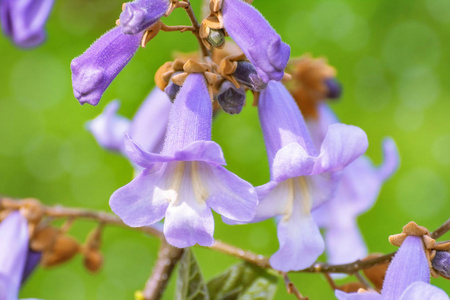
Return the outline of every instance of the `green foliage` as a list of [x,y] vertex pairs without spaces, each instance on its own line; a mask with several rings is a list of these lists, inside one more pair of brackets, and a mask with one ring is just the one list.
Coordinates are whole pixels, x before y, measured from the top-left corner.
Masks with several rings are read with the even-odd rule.
[[200,270],[200,268],[194,255],[190,248],[185,250],[185,251],[179,263],[179,271],[178,275],[176,291],[176,295],[175,299],[180,300],[209,300],[208,291]]
[[208,281],[208,287],[210,298],[212,300],[269,300],[274,298],[277,285],[278,277],[263,269],[247,263],[241,263],[233,266],[223,273]]

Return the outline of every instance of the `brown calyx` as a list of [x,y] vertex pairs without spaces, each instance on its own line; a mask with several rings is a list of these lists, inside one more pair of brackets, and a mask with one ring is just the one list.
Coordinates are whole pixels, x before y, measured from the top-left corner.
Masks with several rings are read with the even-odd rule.
[[318,118],[317,106],[320,102],[326,100],[328,89],[325,84],[325,79],[336,77],[336,70],[328,64],[326,58],[313,58],[309,55],[305,55],[301,57],[291,60],[288,65],[288,73],[292,76],[292,80],[287,83],[287,87],[293,97],[296,101],[305,118]]

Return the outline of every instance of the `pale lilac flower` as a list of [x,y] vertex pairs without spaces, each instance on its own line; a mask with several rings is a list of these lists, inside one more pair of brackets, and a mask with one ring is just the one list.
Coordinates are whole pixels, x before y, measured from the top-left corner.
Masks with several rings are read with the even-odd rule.
[[[376,200],[383,184],[397,169],[399,162],[398,152],[395,143],[392,139],[388,138],[383,141],[384,162],[376,168],[367,156],[361,156],[342,170],[340,180],[335,194],[333,198],[319,207],[313,212],[313,216],[319,227],[326,228],[325,241],[328,257],[328,262],[332,264],[341,264],[348,263],[367,256],[367,250],[356,221],[357,216],[370,209]],[[339,122],[327,104],[321,104],[318,108],[318,120],[309,120],[307,123],[316,145],[320,145],[325,137],[328,126]]]
[[211,209],[228,219],[236,221],[248,221],[253,218],[257,202],[256,194],[252,186],[221,166],[225,164],[222,151],[219,145],[211,141],[212,105],[209,96],[204,75],[195,73],[188,76],[176,98],[170,113],[165,142],[161,155],[147,152],[138,147],[130,138],[125,141],[125,149],[130,159],[145,169],[142,173],[127,185],[119,189],[111,196],[110,205],[113,211],[129,226],[136,227],[153,224],[165,217],[164,230],[165,237],[171,245],[182,248],[198,244],[210,247],[213,243],[214,220]]
[[124,149],[124,143],[125,133],[128,132],[133,141],[146,151],[158,153],[161,151],[164,139],[165,132],[169,116],[169,112],[172,105],[167,95],[156,87],[147,97],[131,121],[117,113],[120,104],[117,100],[109,103],[98,117],[87,123],[87,127],[96,139],[100,146],[109,150],[125,154]]
[[[36,265],[34,261],[27,264],[29,249],[29,238],[27,222],[26,218],[20,213],[17,210],[9,214],[0,224],[0,300],[17,300],[21,284],[29,273],[25,275],[25,272],[28,272],[31,266],[35,267]],[[33,260],[31,256],[29,260]]]
[[281,38],[274,30],[260,12],[256,10],[253,6],[241,0],[224,0],[222,9],[223,15],[224,27],[228,33],[245,54],[246,56],[254,66],[260,78],[266,83],[270,80],[281,80],[284,74],[284,70],[288,62],[290,54],[290,48],[286,43],[282,42]]
[[258,206],[254,222],[277,216],[279,217],[278,228],[278,236],[281,248],[271,257],[270,262],[273,268],[283,271],[298,270],[310,266],[324,250],[324,243],[319,230],[310,212],[331,197],[335,188],[337,178],[335,172],[341,169],[366,151],[368,144],[366,134],[358,127],[341,124],[334,124],[329,126],[327,134],[318,151],[314,145],[302,116],[293,98],[282,84],[278,82],[270,81],[266,89],[261,92],[259,103],[259,114],[271,170],[271,181],[265,185],[258,187],[257,191],[260,202]]
[[165,13],[168,10],[170,2],[169,0],[136,0],[132,2],[126,3],[125,7],[123,11],[120,15],[120,25],[124,34],[136,34],[146,29],[152,25],[160,19]]
[[131,59],[139,47],[142,38],[142,34],[130,35],[123,34],[120,27],[115,27],[106,33],[96,41],[80,56],[73,59],[71,63],[73,91],[75,96],[81,104],[88,103],[92,105],[97,105],[103,93],[113,80]]
[[434,300],[448,300],[449,298],[444,291],[429,284],[430,280],[430,271],[423,244],[421,237],[413,236],[408,236],[404,241],[388,268],[381,293],[372,292],[352,293],[348,294],[338,290],[334,291],[339,300]]
[[46,37],[46,33],[44,27],[53,6],[54,0],[0,0],[0,19],[3,31],[17,46],[25,48],[34,47],[42,43]]

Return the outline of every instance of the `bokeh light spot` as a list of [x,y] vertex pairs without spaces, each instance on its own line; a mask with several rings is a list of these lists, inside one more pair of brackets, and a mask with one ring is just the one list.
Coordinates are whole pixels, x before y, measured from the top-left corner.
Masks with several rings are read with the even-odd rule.
[[398,85],[399,96],[403,104],[404,105],[412,109],[423,109],[429,106],[436,101],[440,94],[441,87],[438,79],[433,71],[426,67],[418,67],[409,70],[401,75]]
[[438,62],[441,56],[441,45],[438,37],[434,31],[428,26],[416,21],[411,21],[407,22],[402,22],[391,30],[386,37],[383,48],[383,55],[384,59],[391,70],[396,73],[402,73],[413,65],[418,65],[435,66]]

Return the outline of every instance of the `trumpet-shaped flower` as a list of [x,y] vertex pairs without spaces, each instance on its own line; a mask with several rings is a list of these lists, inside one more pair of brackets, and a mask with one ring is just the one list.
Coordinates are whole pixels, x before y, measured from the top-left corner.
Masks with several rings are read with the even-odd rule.
[[[17,300],[21,284],[28,275],[30,270],[37,265],[29,255],[29,238],[27,222],[26,218],[21,213],[14,211],[9,214],[0,224],[0,300]],[[27,259],[29,262],[27,265]]]
[[115,27],[106,33],[95,42],[80,56],[72,60],[71,65],[73,90],[74,96],[78,99],[81,104],[88,103],[92,105],[97,105],[103,93],[113,80],[131,59],[139,47],[142,38],[142,34],[130,35],[123,34],[120,27]]
[[139,109],[131,121],[117,114],[119,106],[119,101],[113,101],[108,104],[100,115],[93,120],[87,123],[88,130],[93,134],[100,146],[109,150],[125,154],[124,149],[124,143],[125,133],[129,132],[130,137],[145,151],[158,153],[162,148],[170,110],[172,104],[166,94],[156,87],[148,96]]
[[0,20],[4,34],[8,36],[17,46],[25,48],[34,47],[40,45],[45,40],[46,34],[44,27],[53,6],[54,0],[0,0]]
[[272,217],[279,216],[278,234],[280,248],[271,258],[270,262],[273,267],[281,271],[297,270],[310,266],[324,250],[324,243],[319,230],[310,212],[324,202],[332,197],[336,184],[337,176],[334,172],[339,171],[366,151],[368,144],[366,134],[358,127],[341,124],[334,124],[330,126],[318,151],[314,145],[302,116],[294,100],[282,84],[278,82],[271,81],[266,89],[261,92],[259,103],[259,114],[271,170],[271,182],[257,188],[259,203],[254,221],[259,221]]
[[144,168],[143,172],[127,185],[119,189],[111,196],[110,205],[113,211],[127,224],[134,227],[150,225],[165,217],[164,232],[167,242],[176,247],[188,247],[197,243],[206,246],[213,245],[214,222],[211,208],[227,219],[238,221],[250,221],[254,216],[257,200],[253,187],[248,183],[222,167],[225,163],[221,147],[211,140],[212,106],[204,76],[195,73],[188,76],[177,96],[170,112],[165,141],[161,154],[150,153],[143,150],[130,139],[125,141],[125,150],[132,161]]
[[[313,212],[313,216],[318,225],[326,229],[325,240],[329,264],[343,264],[364,258],[367,254],[367,249],[358,228],[356,217],[371,208],[376,200],[383,184],[397,169],[399,162],[398,152],[395,143],[392,139],[386,138],[383,143],[384,162],[379,167],[375,167],[367,156],[362,156],[347,166],[341,173],[341,177],[335,194],[333,198]],[[322,104],[318,109],[318,118],[307,122],[313,139],[316,145],[320,145],[325,137],[328,126],[338,122],[334,114],[326,104]]]
[[146,29],[152,25],[160,19],[165,13],[168,10],[170,2],[169,0],[136,0],[132,2],[126,3],[123,11],[120,15],[120,25],[124,34],[136,34]]
[[374,292],[350,293],[348,294],[338,290],[335,293],[339,300],[434,300],[448,300],[449,298],[444,291],[429,284],[430,280],[430,273],[428,261],[426,257],[423,242],[421,237],[413,236],[408,236],[404,241],[391,263],[387,271],[381,294]]
[[224,26],[227,32],[242,50],[246,56],[253,64],[260,78],[266,83],[270,80],[281,80],[284,75],[284,70],[288,62],[290,54],[290,48],[286,43],[282,42],[281,38],[274,30],[260,12],[256,10],[253,6],[241,0],[224,0],[222,9]]

